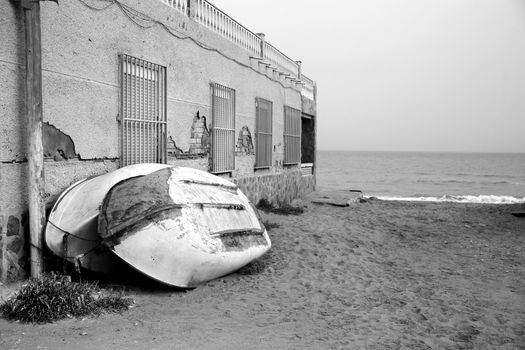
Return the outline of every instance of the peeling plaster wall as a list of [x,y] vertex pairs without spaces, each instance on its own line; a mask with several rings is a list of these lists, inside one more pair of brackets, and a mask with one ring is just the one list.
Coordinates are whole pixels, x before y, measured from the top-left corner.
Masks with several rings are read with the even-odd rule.
[[58,160],[78,158],[73,141],[70,136],[62,132],[54,126],[45,121],[42,128],[42,135],[44,158],[53,158],[54,160]]
[[[267,197],[276,202],[288,201],[301,193],[312,189],[312,183],[299,176],[298,169],[283,168],[283,105],[301,109],[300,85],[295,86],[284,79],[271,77],[251,58],[249,52],[214,33],[159,1],[121,0],[124,4],[169,26],[177,36],[192,38],[200,42],[175,37],[158,25],[145,30],[130,21],[115,3],[102,11],[92,11],[77,0],[59,2],[45,2],[41,3],[42,41],[43,115],[48,127],[44,126],[44,143],[48,158],[44,164],[46,205],[51,206],[61,192],[71,184],[83,178],[118,169],[120,148],[118,53],[125,53],[167,67],[167,133],[173,143],[174,154],[167,159],[169,164],[210,170],[209,152],[201,152],[196,134],[204,131],[195,126],[195,115],[206,116],[207,129],[211,132],[212,125],[210,95],[210,82],[217,82],[236,90],[235,141],[247,129],[251,134],[254,148],[255,114],[255,97],[273,101],[273,167],[254,173],[255,155],[248,150],[236,149],[236,169],[230,176],[254,199]],[[24,99],[25,72],[23,16],[15,1],[0,1],[0,80],[2,84],[0,91],[0,185],[0,281],[17,280],[27,273],[27,184],[28,180]],[[97,8],[101,2],[84,0]],[[177,150],[189,155],[176,155]]]

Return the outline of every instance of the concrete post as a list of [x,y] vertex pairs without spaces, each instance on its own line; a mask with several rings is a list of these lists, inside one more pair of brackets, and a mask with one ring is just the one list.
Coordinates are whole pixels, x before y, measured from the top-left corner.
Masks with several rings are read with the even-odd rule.
[[29,222],[30,264],[32,277],[38,277],[43,271],[43,256],[42,251],[43,234],[46,218],[45,214],[44,191],[43,147],[42,136],[42,86],[41,63],[41,40],[40,17],[40,1],[31,2],[23,1],[21,5],[24,9],[26,40],[25,44],[26,60],[26,103],[28,138],[28,157],[29,179],[28,187],[29,197]]
[[191,19],[195,19],[196,13],[196,1],[198,0],[187,0],[187,16]]
[[298,80],[301,80],[302,76],[302,70],[301,65],[302,67],[302,61],[299,60],[297,61],[296,62],[298,66],[298,76],[297,74]]
[[257,33],[256,35],[261,39],[260,56],[261,59],[264,60],[266,55],[265,35],[264,33],[263,33]]

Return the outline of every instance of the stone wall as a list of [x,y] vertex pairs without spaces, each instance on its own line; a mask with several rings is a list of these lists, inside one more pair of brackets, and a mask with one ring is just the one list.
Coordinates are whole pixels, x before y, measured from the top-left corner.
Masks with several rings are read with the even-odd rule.
[[295,169],[275,174],[268,174],[237,178],[233,180],[250,200],[252,203],[257,204],[263,199],[274,205],[279,206],[285,204],[290,204],[293,200],[301,197],[315,190],[315,178],[313,175],[303,176],[300,169],[296,168]]
[[6,218],[0,218],[0,280],[9,282],[18,280],[26,277],[28,264],[28,251],[25,238],[28,236],[28,215],[26,211],[19,216],[11,215]]

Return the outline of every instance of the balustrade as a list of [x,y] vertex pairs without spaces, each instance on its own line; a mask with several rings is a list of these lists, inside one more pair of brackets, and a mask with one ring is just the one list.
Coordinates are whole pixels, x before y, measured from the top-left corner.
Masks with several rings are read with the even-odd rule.
[[261,40],[258,36],[217,8],[205,0],[195,0],[195,20],[211,30],[232,41],[238,45],[248,50],[251,54],[260,55],[260,46]]
[[302,90],[302,94],[309,98],[314,99],[315,91],[315,83],[310,79],[300,73],[300,67],[299,63],[291,59],[276,48],[264,40],[264,35],[258,35],[252,32],[206,0],[159,0],[185,15],[189,16],[202,25],[249,51],[251,55],[269,63],[280,74],[292,80],[299,80],[303,83]]
[[315,100],[315,93],[316,95],[315,88],[315,82],[309,78],[304,75],[301,75],[301,80],[303,84],[301,94],[306,97],[312,100]]
[[278,49],[266,42],[264,44],[265,46],[263,59],[268,61],[274,66],[282,68],[284,71],[284,73],[296,78],[299,76],[299,67],[297,63],[278,50]]
[[178,11],[186,15],[187,15],[188,3],[188,1],[186,0],[159,0],[166,4],[172,7]]

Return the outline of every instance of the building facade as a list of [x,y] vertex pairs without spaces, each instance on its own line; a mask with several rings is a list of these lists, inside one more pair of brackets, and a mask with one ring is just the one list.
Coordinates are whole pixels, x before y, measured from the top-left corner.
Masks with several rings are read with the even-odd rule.
[[[302,74],[300,62],[292,60],[265,40],[264,35],[253,33],[220,10],[204,0],[73,0],[41,3],[43,144],[45,188],[43,196],[48,209],[63,190],[80,179],[108,172],[129,164],[151,162],[158,162],[201,169],[232,179],[255,204],[263,199],[276,204],[286,203],[315,189],[316,86],[314,82]],[[25,61],[24,16],[18,1],[1,1],[0,6],[0,80],[2,84],[0,91],[0,186],[0,281],[22,279],[27,274],[28,212],[27,117],[25,95]]]

